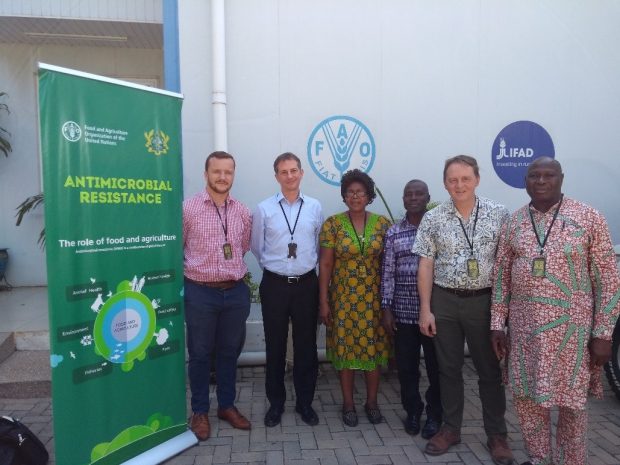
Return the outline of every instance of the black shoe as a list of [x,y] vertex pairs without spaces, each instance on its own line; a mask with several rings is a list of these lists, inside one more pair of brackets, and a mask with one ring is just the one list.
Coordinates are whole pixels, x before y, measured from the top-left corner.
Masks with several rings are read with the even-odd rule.
[[281,417],[284,411],[284,407],[275,406],[271,405],[264,417],[264,423],[266,427],[273,427],[277,425],[281,422]]
[[352,427],[356,427],[358,424],[358,417],[354,407],[350,410],[344,410],[344,406],[343,408],[342,413],[342,420],[345,425]]
[[421,425],[420,427],[420,414],[415,415],[411,414],[408,414],[404,422],[405,432],[410,435],[415,436],[420,432]]
[[520,465],[533,465],[532,462],[528,461],[524,462]]
[[308,405],[303,407],[301,406],[296,406],[295,411],[300,414],[302,421],[307,424],[311,426],[315,426],[319,423],[319,419],[317,415],[312,406]]
[[439,430],[441,425],[441,420],[431,417],[427,417],[427,419],[422,430],[421,436],[425,439],[429,439],[433,437]]
[[365,412],[370,423],[373,424],[378,424],[382,422],[383,418],[381,413],[378,407],[371,408],[366,403],[364,406]]

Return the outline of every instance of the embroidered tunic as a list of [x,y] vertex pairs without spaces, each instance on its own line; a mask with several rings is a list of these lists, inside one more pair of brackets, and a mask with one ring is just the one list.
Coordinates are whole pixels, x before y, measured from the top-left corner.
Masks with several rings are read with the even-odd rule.
[[618,273],[608,228],[604,217],[592,207],[565,197],[544,249],[545,265],[544,277],[535,277],[532,272],[533,260],[540,255],[540,247],[536,238],[528,209],[531,208],[538,236],[542,244],[557,207],[557,203],[544,214],[527,206],[516,211],[502,230],[494,272],[491,330],[501,330],[508,318],[510,353],[508,363],[508,377],[514,396],[528,398],[545,407],[557,405],[584,410],[589,391],[598,396],[602,395],[600,368],[590,371],[588,343],[591,338],[610,339],[620,310],[618,303],[620,297]]

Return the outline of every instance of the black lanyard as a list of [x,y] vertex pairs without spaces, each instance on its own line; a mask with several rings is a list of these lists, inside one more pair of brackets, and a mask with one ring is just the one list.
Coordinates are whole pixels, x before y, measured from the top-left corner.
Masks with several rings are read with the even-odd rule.
[[365,245],[365,234],[367,219],[367,214],[365,211],[364,222],[364,223],[362,235],[362,239],[360,241],[360,238],[356,231],[349,212],[347,212],[347,214],[353,230],[354,231],[354,235],[357,241],[360,251],[361,256],[363,257],[364,253]]
[[291,241],[293,241],[293,239],[296,228],[299,218],[301,210],[303,206],[303,198],[300,198],[301,203],[298,211],[297,214],[294,225],[292,229],[291,228],[289,221],[282,206],[281,202],[282,201],[278,202],[286,222],[288,229],[289,232],[291,236]]
[[227,235],[228,226],[227,223],[227,201],[225,201],[224,204],[224,213],[225,211],[224,218],[224,222],[218,208],[218,207],[214,202],[214,205],[220,221],[225,237],[225,241],[228,242]]
[[539,253],[542,257],[544,249],[552,228],[555,222],[562,204],[563,199],[563,195],[562,195],[559,202],[558,206],[555,211],[551,222],[543,239],[542,244],[539,235],[537,231],[531,208],[532,204],[530,201],[529,213],[533,230],[534,233],[539,246]]
[[468,236],[463,223],[460,217],[457,217],[466,239],[470,249],[471,256],[475,255],[474,254],[473,252],[474,248],[474,240],[475,230],[478,218],[479,206],[479,201],[477,201],[477,205],[472,232],[472,235],[471,242]]

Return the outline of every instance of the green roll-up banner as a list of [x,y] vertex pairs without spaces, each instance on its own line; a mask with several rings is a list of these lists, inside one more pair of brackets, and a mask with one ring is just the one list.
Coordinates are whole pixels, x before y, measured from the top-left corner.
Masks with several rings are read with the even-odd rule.
[[[180,95],[48,65],[39,64],[39,96],[40,130],[44,185],[53,409],[56,465],[156,463],[197,442],[186,426],[186,408],[182,252],[182,173],[180,129],[182,99]],[[148,461],[135,461],[152,453]]]

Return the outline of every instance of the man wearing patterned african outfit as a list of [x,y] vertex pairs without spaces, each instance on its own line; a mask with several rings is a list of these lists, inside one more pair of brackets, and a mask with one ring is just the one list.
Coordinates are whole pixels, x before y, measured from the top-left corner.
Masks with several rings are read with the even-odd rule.
[[480,179],[477,161],[471,156],[459,155],[446,160],[443,173],[444,185],[451,198],[425,214],[418,230],[412,252],[420,256],[418,271],[418,288],[420,299],[420,311],[419,324],[421,333],[433,338],[439,364],[439,375],[444,424],[439,431],[426,445],[425,452],[430,455],[441,455],[460,442],[464,407],[464,385],[462,373],[465,340],[476,368],[485,432],[488,438],[487,444],[493,462],[498,465],[511,465],[514,458],[507,442],[507,429],[505,419],[506,401],[500,366],[489,340],[490,332],[491,276],[501,227],[510,215],[506,207],[491,200],[475,195]]
[[425,394],[427,419],[422,430],[422,438],[429,439],[438,432],[442,419],[438,364],[432,339],[421,334],[418,323],[420,302],[417,284],[417,274],[419,257],[411,252],[418,228],[426,211],[430,196],[427,184],[423,181],[415,179],[408,182],[405,186],[403,194],[403,204],[407,214],[403,219],[390,227],[386,234],[383,254],[381,276],[381,289],[382,325],[393,341],[400,385],[401,402],[407,414],[404,424],[406,433],[416,436],[421,430],[420,418],[425,406],[420,394],[419,384],[421,376],[419,367],[421,346],[424,351],[424,358],[429,384]]
[[[592,207],[562,196],[561,190],[563,175],[560,163],[548,157],[541,157],[532,162],[526,174],[526,190],[532,202],[515,212],[502,230],[494,272],[491,325],[493,346],[498,359],[507,358],[507,374],[530,462],[524,464],[578,465],[587,463],[587,418],[586,403],[588,394],[602,395],[600,369],[611,357],[611,337],[619,311],[619,279],[609,232],[604,217]],[[552,453],[550,411],[551,406],[559,406],[555,452]],[[507,322],[509,333],[508,338],[503,331]]]

